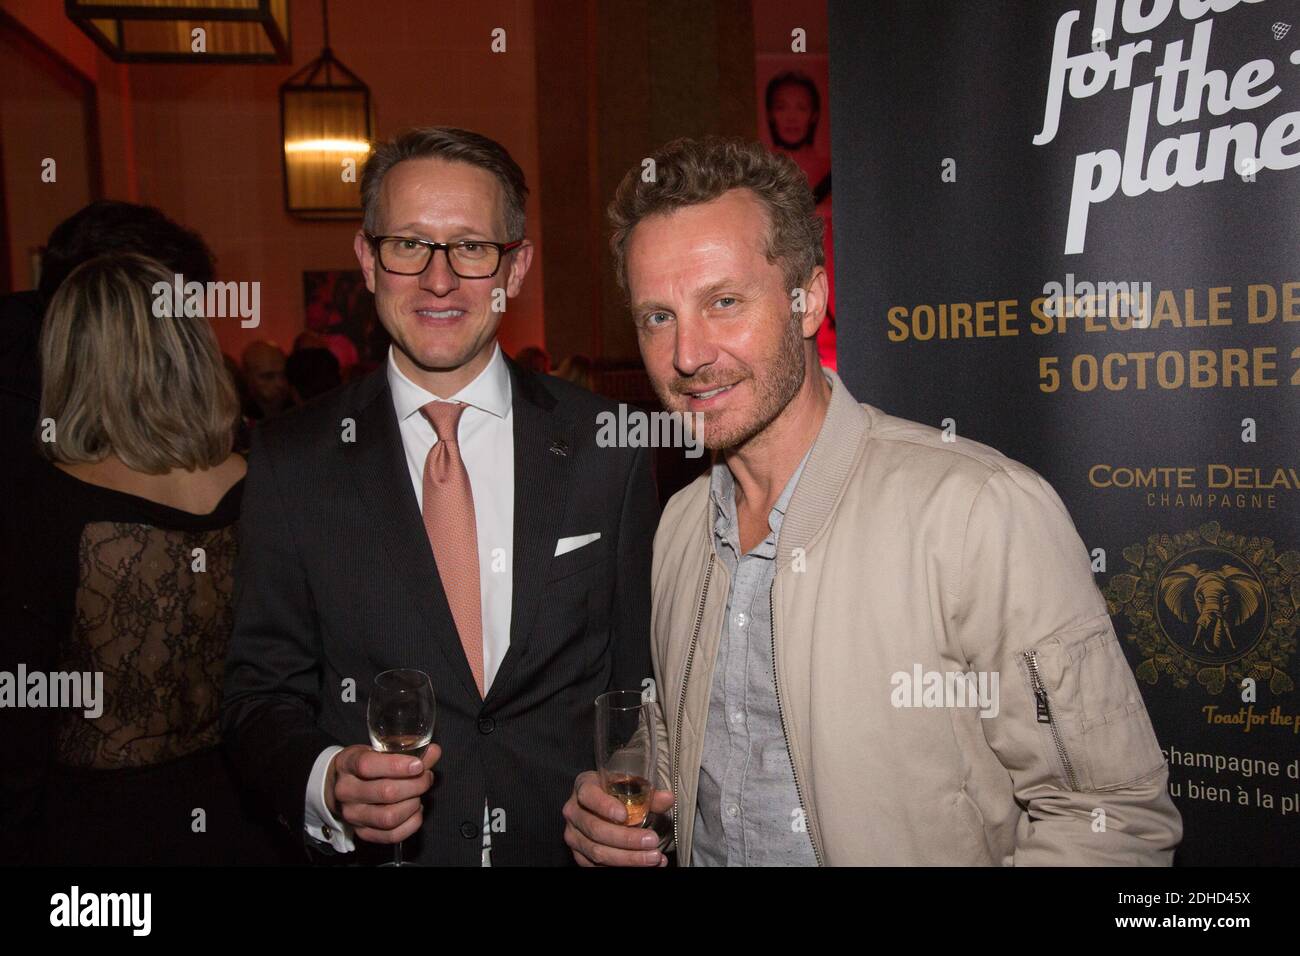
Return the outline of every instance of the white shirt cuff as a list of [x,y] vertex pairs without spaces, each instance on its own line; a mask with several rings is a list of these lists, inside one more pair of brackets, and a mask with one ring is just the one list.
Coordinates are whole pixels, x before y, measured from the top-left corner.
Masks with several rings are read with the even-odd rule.
[[345,748],[339,746],[331,746],[324,749],[314,763],[306,788],[305,811],[305,828],[308,835],[318,842],[327,843],[340,853],[352,852],[355,848],[353,826],[337,819],[328,809],[325,800],[325,779],[330,762],[336,754]]

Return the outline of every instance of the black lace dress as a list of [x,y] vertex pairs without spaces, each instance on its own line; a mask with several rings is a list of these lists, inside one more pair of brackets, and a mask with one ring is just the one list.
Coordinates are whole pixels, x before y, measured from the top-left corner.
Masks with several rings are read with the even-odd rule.
[[[286,861],[284,842],[245,805],[220,746],[219,709],[225,657],[232,625],[233,572],[243,481],[233,486],[210,514],[198,515],[79,480],[41,459],[29,467],[20,509],[6,502],[6,552],[20,560],[6,584],[7,606],[16,605],[0,647],[0,671],[25,665],[31,701],[32,673],[84,676],[46,679],[48,706],[0,710],[6,776],[3,816],[9,845],[31,862],[74,864],[256,864]],[[81,683],[82,700],[73,699],[74,684]],[[55,700],[56,680],[64,695]]]

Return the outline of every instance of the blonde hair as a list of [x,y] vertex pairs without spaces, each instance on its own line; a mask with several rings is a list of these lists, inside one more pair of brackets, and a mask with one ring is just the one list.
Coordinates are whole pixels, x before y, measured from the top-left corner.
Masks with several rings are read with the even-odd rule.
[[[185,315],[170,304],[175,275],[157,260],[131,253],[115,253],[94,258],[75,269],[58,288],[45,314],[40,345],[43,379],[39,420],[53,419],[55,441],[37,441],[46,458],[64,463],[97,462],[114,453],[130,470],[161,475],[173,469],[206,469],[222,463],[232,451],[232,428],[239,410],[237,395],[208,318]],[[168,305],[162,318],[154,316],[154,284],[167,284]]]

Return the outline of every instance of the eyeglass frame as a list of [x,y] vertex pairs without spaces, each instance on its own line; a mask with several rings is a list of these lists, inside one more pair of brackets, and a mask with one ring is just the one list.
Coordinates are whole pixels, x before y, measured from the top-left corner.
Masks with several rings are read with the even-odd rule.
[[[454,243],[444,243],[408,236],[386,235],[373,235],[363,230],[363,235],[371,243],[377,262],[384,271],[394,275],[413,276],[423,275],[431,265],[438,250],[442,249],[445,253],[450,271],[460,279],[485,279],[495,277],[504,261],[505,255],[521,246],[527,240],[523,238],[507,243],[501,243],[488,240],[470,239],[458,240]],[[380,242],[387,239],[396,239],[415,242],[430,249],[429,258],[425,265],[419,272],[413,273],[398,272],[387,267],[383,262],[379,246]],[[496,248],[498,252],[498,261],[493,271],[487,275],[475,276],[464,276],[455,269],[450,256],[452,246],[463,242],[469,242]]]

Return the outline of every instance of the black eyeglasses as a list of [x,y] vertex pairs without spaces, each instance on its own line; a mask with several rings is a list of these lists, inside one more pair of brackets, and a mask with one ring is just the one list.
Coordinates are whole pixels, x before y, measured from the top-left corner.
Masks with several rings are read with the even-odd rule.
[[440,243],[411,237],[395,236],[377,236],[363,233],[376,250],[381,268],[390,273],[401,275],[420,275],[427,269],[435,252],[440,249],[445,250],[451,271],[458,277],[472,279],[493,277],[497,273],[504,255],[523,244],[523,239],[507,243],[500,243],[483,240],[462,240],[451,243]]

